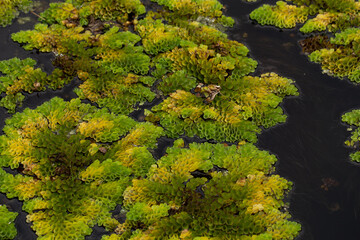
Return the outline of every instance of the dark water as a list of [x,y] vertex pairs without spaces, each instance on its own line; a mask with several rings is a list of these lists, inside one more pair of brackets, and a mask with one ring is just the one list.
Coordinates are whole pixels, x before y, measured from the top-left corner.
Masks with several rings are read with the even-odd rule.
[[[343,113],[355,108],[360,108],[360,88],[353,85],[348,81],[330,77],[321,73],[320,65],[310,63],[305,55],[301,54],[301,50],[297,42],[304,37],[296,29],[283,31],[272,27],[262,27],[252,23],[247,14],[263,3],[244,3],[240,0],[222,0],[227,8],[227,14],[236,19],[237,23],[235,27],[228,32],[230,37],[246,44],[250,50],[250,55],[260,63],[255,75],[271,71],[295,80],[301,93],[300,97],[287,98],[284,102],[283,107],[288,116],[288,122],[265,131],[259,137],[258,146],[278,156],[277,173],[293,182],[294,188],[290,196],[290,211],[295,221],[301,222],[303,230],[298,239],[305,240],[350,240],[360,239],[360,169],[358,165],[350,163],[348,155],[352,150],[345,147],[343,143],[349,134],[346,130],[346,126],[342,125],[340,119]],[[52,71],[51,60],[54,57],[50,54],[39,54],[35,51],[25,51],[17,44],[11,41],[10,34],[21,29],[31,29],[37,17],[32,14],[26,14],[31,18],[31,22],[21,25],[16,22],[8,28],[0,28],[0,60],[8,59],[16,56],[21,58],[32,57],[40,63],[43,70],[48,72]],[[17,239],[26,240],[37,239],[26,220],[26,213],[21,211],[21,202],[15,199],[8,200],[4,195],[0,193],[0,204],[6,204],[19,213],[16,223],[19,234]],[[56,95],[68,100],[76,96],[71,90],[80,83],[75,80],[61,91],[48,91],[44,93],[36,93],[28,95],[22,109],[26,107],[34,108]],[[329,187],[327,191],[321,188],[324,179],[333,179],[338,182],[338,186]],[[86,239],[99,239],[104,232],[103,228],[95,227],[93,234]],[[0,130],[3,126],[5,118],[10,117],[4,109],[0,107]],[[160,145],[172,144],[170,140],[162,139]],[[34,11],[41,12],[41,8],[46,8],[46,3]]]
[[[355,86],[348,81],[335,78],[322,74],[320,65],[309,62],[307,57],[301,53],[301,50],[297,42],[304,37],[297,29],[282,31],[273,27],[263,27],[252,24],[248,17],[251,10],[264,3],[244,4],[240,1],[228,0],[223,2],[227,7],[227,14],[235,18],[238,22],[237,26],[229,32],[230,37],[246,44],[250,50],[250,56],[259,62],[258,74],[269,71],[273,71],[281,75],[295,80],[301,94],[300,97],[285,99],[283,107],[289,117],[286,123],[263,132],[259,137],[258,146],[271,152],[278,156],[277,173],[293,182],[295,186],[290,197],[290,211],[294,220],[301,222],[304,230],[298,239],[310,240],[314,239],[341,240],[360,239],[360,170],[359,165],[350,163],[348,155],[352,150],[345,147],[343,143],[349,135],[347,128],[340,120],[343,113],[355,108],[360,108],[360,87]],[[321,186],[324,178],[332,178],[338,182],[338,186],[330,187],[328,191],[323,190]],[[266,1],[266,3],[273,3],[276,1]],[[246,32],[247,36],[242,35]]]

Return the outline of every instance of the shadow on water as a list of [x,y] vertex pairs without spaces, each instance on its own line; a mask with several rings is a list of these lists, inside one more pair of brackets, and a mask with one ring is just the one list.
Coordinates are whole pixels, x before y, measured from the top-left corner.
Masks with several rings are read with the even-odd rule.
[[[295,187],[290,196],[290,211],[294,220],[301,222],[303,229],[302,233],[298,239],[305,240],[319,240],[360,239],[360,167],[350,163],[348,156],[352,149],[345,148],[343,143],[349,135],[345,126],[341,124],[340,119],[343,113],[355,108],[360,108],[360,87],[353,86],[350,82],[330,77],[321,73],[320,65],[310,63],[305,55],[301,54],[301,50],[297,43],[303,36],[296,30],[280,31],[276,28],[259,26],[249,21],[248,14],[263,3],[244,3],[240,0],[221,0],[227,7],[227,14],[238,20],[236,26],[229,31],[229,37],[245,44],[250,48],[250,56],[257,60],[259,64],[256,75],[267,72],[273,71],[283,76],[294,79],[302,95],[296,98],[287,98],[282,106],[288,115],[288,119],[286,123],[265,131],[259,136],[258,147],[270,151],[278,156],[277,173],[293,182]],[[18,44],[11,41],[10,34],[23,29],[31,29],[37,19],[33,14],[27,14],[32,20],[22,26],[16,22],[9,27],[0,29],[0,47],[1,51],[0,60],[8,59],[16,56],[22,58],[31,57],[41,63],[42,69],[48,72],[52,72],[51,60],[53,56],[49,54],[39,54],[35,51],[24,51]],[[26,213],[21,211],[22,203],[16,199],[7,200],[4,195],[0,193],[0,203],[9,205],[11,209],[21,213],[16,220],[16,226],[19,231],[17,239],[26,240],[37,239],[26,220]],[[68,100],[76,96],[71,90],[80,83],[75,80],[61,91],[49,91],[42,93],[28,95],[21,110],[26,107],[34,108],[56,95]],[[93,234],[85,239],[99,239],[104,232],[103,228],[95,227]],[[0,107],[0,130],[4,125],[4,119],[10,116]],[[329,179],[334,180],[338,185],[324,187]],[[162,148],[171,143],[166,139],[159,142]],[[272,0],[266,2],[271,4],[276,1]]]
[[[290,211],[294,220],[300,221],[303,227],[302,233],[298,239],[315,240],[323,239],[332,240],[346,239],[351,240],[360,239],[360,166],[349,162],[349,154],[352,150],[345,147],[343,143],[349,135],[347,128],[340,120],[343,113],[355,108],[360,108],[360,87],[352,84],[348,81],[330,77],[322,73],[320,65],[311,63],[301,50],[297,42],[304,36],[297,29],[282,31],[273,27],[263,27],[256,25],[249,20],[248,14],[263,3],[245,4],[240,1],[223,0],[227,8],[227,14],[238,20],[236,27],[229,32],[230,37],[246,44],[250,50],[250,56],[257,60],[259,64],[256,74],[273,71],[281,75],[295,80],[301,94],[296,98],[287,98],[282,105],[288,116],[286,123],[263,132],[259,137],[258,146],[277,155],[279,161],[277,165],[277,173],[293,182],[295,186],[290,197]],[[335,185],[326,189],[326,184],[329,179],[337,181]],[[276,1],[265,1],[272,4]]]

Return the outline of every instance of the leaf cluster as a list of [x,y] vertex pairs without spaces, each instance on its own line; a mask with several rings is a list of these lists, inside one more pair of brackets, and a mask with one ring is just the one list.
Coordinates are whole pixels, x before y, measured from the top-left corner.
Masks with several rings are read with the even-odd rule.
[[7,108],[10,113],[14,113],[16,108],[21,105],[24,98],[23,92],[31,93],[36,91],[44,91],[48,87],[55,89],[60,88],[71,81],[71,78],[65,76],[62,72],[57,69],[48,75],[39,68],[34,68],[36,61],[29,58],[22,60],[18,58],[12,58],[12,59],[0,61],[0,72],[3,74],[0,78],[0,94],[6,95],[0,99],[0,106]]
[[342,78],[347,77],[355,83],[360,83],[360,64],[359,66],[360,39],[359,34],[360,32],[358,28],[349,28],[344,31],[336,34],[335,33],[335,37],[331,38],[330,41],[334,46],[333,48],[324,48],[317,50],[313,52],[309,55],[310,60],[317,63],[321,63],[323,71],[328,74],[336,76]]
[[300,224],[288,221],[289,215],[280,211],[284,204],[282,199],[284,192],[289,190],[291,186],[289,182],[276,175],[268,175],[272,170],[272,164],[277,160],[274,156],[259,150],[251,144],[227,147],[221,144],[197,143],[190,144],[189,148],[183,148],[184,142],[180,139],[175,142],[173,147],[168,149],[166,155],[150,168],[146,179],[133,179],[133,185],[125,190],[124,197],[124,206],[127,210],[127,218],[125,223],[119,225],[116,231],[120,235],[114,235],[106,239],[232,239],[236,238],[249,239],[293,239],[300,229]]
[[17,234],[17,231],[15,227],[14,221],[18,214],[19,213],[10,212],[6,206],[4,205],[0,205],[0,238],[1,240],[5,240],[14,239]]
[[[50,4],[50,8],[41,14],[41,22],[33,30],[21,31],[12,35],[13,40],[23,44],[24,49],[54,53],[56,70],[49,76],[34,68],[35,62],[28,60],[3,62],[4,68],[3,92],[16,98],[21,92],[43,90],[47,87],[56,88],[77,76],[82,82],[76,91],[79,98],[68,102],[55,98],[33,110],[27,109],[7,120],[0,141],[0,166],[19,170],[14,175],[0,169],[0,191],[24,201],[23,209],[29,213],[28,218],[40,239],[82,239],[91,233],[91,228],[96,224],[114,233],[105,239],[293,239],[300,229],[299,224],[290,221],[283,202],[284,195],[291,187],[289,182],[273,173],[274,156],[242,141],[255,142],[262,127],[270,127],[285,121],[286,117],[279,105],[286,96],[299,94],[292,80],[281,77],[274,73],[267,73],[258,77],[248,75],[255,71],[257,62],[247,56],[248,50],[242,43],[228,39],[223,29],[235,22],[222,14],[223,6],[216,0],[153,0],[160,11],[149,11],[138,20],[138,16],[145,13],[145,8],[139,0],[68,0]],[[157,147],[157,139],[165,134],[174,138],[180,135],[193,136],[219,141],[240,142],[239,146],[225,146],[221,144],[192,144],[187,149],[180,138],[158,162],[154,158],[151,151]],[[142,103],[153,101],[156,96],[164,100],[146,112],[148,122],[139,123],[126,116]],[[126,221],[121,223],[109,213],[119,204],[123,204]],[[90,100],[101,108],[81,103],[82,99]],[[26,70],[9,69],[16,65],[26,66]],[[39,75],[33,83],[32,72]]]
[[349,131],[351,131],[351,135],[349,139],[345,141],[346,145],[355,149],[357,150],[349,155],[351,160],[356,162],[360,162],[360,153],[358,149],[359,144],[360,140],[360,132],[359,128],[360,124],[360,110],[357,109],[346,113],[342,115],[342,121],[350,125]]
[[203,98],[183,90],[177,90],[161,103],[153,108],[151,112],[147,112],[147,120],[155,122],[159,122],[167,131],[168,136],[175,137],[185,134],[188,136],[192,136],[196,135],[208,139],[213,139],[217,141],[223,141],[234,142],[244,140],[255,142],[257,138],[256,134],[261,131],[259,126],[270,127],[275,125],[280,122],[285,122],[286,117],[279,105],[285,95],[298,95],[297,90],[292,80],[281,77],[273,73],[271,74],[264,74],[260,77],[255,77],[247,76],[238,78],[234,76],[229,77],[222,87],[220,96],[216,96],[214,100],[210,102],[206,102]]
[[15,169],[21,167],[23,172],[13,175],[0,169],[0,191],[7,194],[9,198],[16,197],[24,201],[23,209],[28,212],[27,221],[32,222],[32,227],[39,237],[46,239],[78,239],[90,234],[95,223],[103,226],[112,231],[119,223],[111,217],[110,210],[114,209],[116,205],[121,204],[123,192],[130,182],[131,178],[144,176],[148,169],[155,161],[148,149],[156,147],[155,143],[157,138],[163,135],[163,130],[148,123],[137,123],[133,120],[123,115],[117,115],[110,113],[105,109],[100,110],[87,104],[82,104],[78,98],[67,103],[57,97],[33,110],[27,109],[22,113],[16,113],[12,118],[7,120],[4,130],[5,134],[0,137],[0,150],[1,166]]
[[11,24],[12,20],[19,15],[19,12],[28,12],[31,8],[33,4],[33,0],[2,0],[0,3],[0,26],[4,27],[10,24]]
[[[360,23],[360,5],[358,1],[352,0],[343,0],[339,1],[329,0],[317,0],[313,1],[303,0],[290,0],[286,2],[280,1],[274,6],[266,4],[255,10],[250,14],[250,18],[254,19],[262,25],[273,25],[282,28],[293,28],[298,23],[305,23],[299,30],[304,33],[330,32],[336,34],[330,39],[330,43],[323,43],[321,34],[303,41],[304,52],[310,53],[309,58],[312,61],[321,64],[324,73],[342,78],[347,77],[355,83],[360,83],[360,73],[358,61],[358,39],[354,36],[359,33],[357,28]],[[317,38],[319,45],[308,44]]]
[[[303,0],[288,0],[286,1],[278,1],[274,6],[265,4],[252,12],[249,17],[255,20],[262,25],[273,25],[280,28],[293,28],[298,23],[306,23],[300,28],[300,32],[307,33],[327,30],[331,32],[335,32],[339,30],[344,30],[349,27],[354,26],[359,24],[360,18],[359,12],[360,6],[356,0],[343,0],[339,1],[329,0],[317,0],[313,1]],[[309,19],[310,15],[315,15],[315,17]]]

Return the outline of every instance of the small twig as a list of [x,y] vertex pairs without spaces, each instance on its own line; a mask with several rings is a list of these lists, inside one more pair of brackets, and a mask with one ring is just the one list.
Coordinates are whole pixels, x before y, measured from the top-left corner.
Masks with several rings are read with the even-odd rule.
[[30,11],[31,13],[40,18],[44,20],[47,20],[33,11]]

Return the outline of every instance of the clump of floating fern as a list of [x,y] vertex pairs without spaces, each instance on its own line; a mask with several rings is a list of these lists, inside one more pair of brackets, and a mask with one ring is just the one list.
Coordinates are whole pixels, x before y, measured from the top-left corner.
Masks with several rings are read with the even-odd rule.
[[342,121],[350,125],[349,131],[352,131],[350,138],[344,143],[348,146],[356,149],[356,152],[350,154],[350,158],[351,160],[356,162],[360,162],[360,153],[358,147],[359,147],[360,137],[359,127],[360,125],[360,110],[357,109],[350,112],[345,113],[342,117]]
[[250,14],[250,18],[256,20],[259,24],[264,25],[273,25],[280,28],[290,28],[295,27],[297,23],[303,23],[307,20],[308,14],[308,10],[305,6],[301,6],[291,5],[283,1],[279,1],[273,6],[266,4],[255,10]]
[[[301,32],[306,33],[328,32],[335,33],[335,36],[330,39],[330,44],[328,40],[323,41],[324,36],[320,35],[313,36],[302,42],[304,48],[304,52],[309,53],[309,57],[311,61],[321,64],[324,72],[341,78],[347,77],[352,81],[356,83],[360,83],[360,67],[357,55],[359,41],[357,35],[359,32],[357,28],[360,23],[360,5],[358,1],[352,0],[343,0],[339,1],[325,0],[306,1],[300,0],[293,0],[288,3],[280,1],[274,6],[266,4],[250,13],[250,18],[254,19],[262,25],[273,25],[282,28],[292,28],[298,23],[305,23],[300,29]],[[310,14],[315,17],[309,19]],[[318,43],[317,47],[312,43]]]
[[275,74],[265,74],[260,77],[255,77],[247,76],[234,78],[234,77],[229,78],[222,86],[219,95],[214,97],[220,86],[214,85],[200,86],[195,89],[195,94],[182,90],[177,90],[161,103],[153,108],[151,112],[146,112],[148,121],[158,122],[167,130],[167,134],[171,137],[175,137],[184,134],[188,136],[192,136],[196,135],[208,139],[214,139],[217,141],[224,141],[235,142],[243,139],[254,143],[257,139],[256,133],[261,131],[259,126],[270,127],[275,125],[280,122],[284,122],[287,119],[279,105],[285,95],[297,95],[297,90],[290,80],[279,76]]
[[231,26],[234,24],[234,20],[232,18],[224,16],[222,12],[223,6],[219,1],[215,0],[202,0],[198,1],[190,0],[181,1],[175,0],[151,0],[165,7],[165,11],[166,10],[170,11],[164,16],[174,19],[182,19],[186,20],[189,19],[196,20],[200,20],[206,21],[210,23],[217,23],[221,24],[225,26]]
[[17,231],[15,227],[14,221],[18,214],[19,213],[10,212],[6,206],[4,205],[0,205],[0,239],[3,240],[9,240],[14,239],[17,234]]
[[[90,31],[86,31],[81,27],[68,28],[64,26],[56,24],[49,26],[45,24],[37,24],[34,30],[20,32],[13,35],[13,39],[22,43],[28,43],[23,47],[28,50],[36,48],[43,52],[54,52],[57,56],[55,63],[64,74],[70,77],[78,76],[84,83],[77,92],[82,98],[86,98],[97,103],[101,106],[105,106],[117,113],[127,114],[132,111],[135,104],[139,102],[151,101],[156,97],[154,93],[150,91],[150,87],[156,79],[146,76],[149,70],[150,58],[144,53],[142,46],[133,46],[140,41],[140,37],[130,32],[120,32],[118,27],[113,27],[101,35],[93,35]],[[135,74],[144,75],[139,76]]]
[[197,143],[190,144],[189,148],[184,148],[184,142],[180,139],[174,142],[174,147],[168,149],[166,155],[150,168],[146,179],[133,179],[133,185],[125,190],[124,197],[124,206],[127,210],[125,223],[119,225],[113,235],[103,239],[232,239],[236,238],[277,239],[294,239],[301,227],[298,223],[289,221],[289,214],[282,211],[284,193],[290,189],[291,184],[277,175],[269,175],[272,171],[272,164],[276,162],[276,158],[265,151],[261,151],[251,144],[227,147],[221,144]]
[[[300,28],[300,32],[307,33],[327,30],[331,32],[335,32],[339,30],[344,30],[349,27],[358,25],[360,21],[360,16],[359,14],[360,6],[358,2],[354,0],[342,0],[338,1],[328,0],[317,0],[313,1],[295,0],[288,0],[287,2],[283,1],[279,1],[273,6],[266,4],[253,11],[250,15],[250,18],[255,20],[262,25],[273,25],[282,28],[293,28],[298,23],[306,23]],[[315,15],[315,18],[308,19],[309,15]]]
[[[289,215],[283,208],[283,195],[290,187],[289,182],[271,173],[275,157],[258,150],[252,145],[225,147],[221,145],[194,144],[188,149],[182,148],[180,139],[157,164],[148,149],[155,148],[156,139],[164,133],[160,126],[165,128],[164,134],[173,137],[184,135],[231,142],[244,140],[255,142],[261,127],[271,127],[287,119],[279,105],[285,96],[299,95],[292,81],[269,72],[258,77],[248,75],[256,70],[257,62],[247,56],[248,50],[243,44],[229,39],[222,29],[233,24],[233,20],[222,14],[223,6],[216,0],[196,1],[154,0],[161,11],[149,12],[138,21],[137,16],[144,13],[144,6],[137,0],[110,1],[110,6],[105,6],[109,1],[100,0],[92,1],[70,0],[65,3],[54,3],[41,16],[42,23],[36,25],[34,30],[22,31],[12,35],[12,39],[20,43],[28,50],[37,49],[42,52],[54,52],[54,63],[58,72],[69,78],[78,77],[82,82],[76,92],[81,99],[86,99],[110,110],[97,110],[89,105],[81,104],[79,99],[66,103],[57,98],[35,110],[27,110],[7,121],[0,147],[3,165],[23,169],[22,173],[14,176],[2,171],[0,190],[10,197],[17,197],[25,201],[24,207],[39,237],[61,239],[65,236],[72,239],[81,239],[91,232],[91,227],[97,224],[117,233],[105,239],[165,239],[170,238],[195,239],[254,237],[269,239],[293,239],[299,230],[299,224],[288,221]],[[138,124],[129,118],[114,113],[129,114],[137,105],[154,99],[156,94],[165,100],[145,113],[150,122]],[[125,196],[124,206],[128,210],[126,223],[121,224],[111,217],[110,210],[123,201]]]
[[126,25],[128,21],[134,20],[133,18],[146,12],[145,7],[139,0],[125,0],[127,1],[111,0],[107,1],[101,0],[95,0],[91,1],[83,0],[69,0],[71,1],[51,3],[47,10],[40,14],[41,20],[49,24],[58,23],[70,27],[78,25],[82,26],[96,24],[98,25],[94,28],[101,28],[104,26],[98,20]]
[[109,230],[114,229],[118,223],[111,215],[109,211],[122,202],[122,196],[123,192],[130,182],[131,178],[145,176],[149,168],[155,161],[148,149],[156,147],[156,139],[162,135],[162,129],[147,123],[137,123],[126,116],[111,114],[105,109],[100,110],[87,104],[81,104],[79,99],[66,102],[57,97],[33,110],[25,109],[23,113],[17,113],[11,119],[7,119],[4,129],[5,135],[0,137],[0,159],[1,166],[16,169],[20,167],[22,171],[14,176],[0,169],[0,191],[7,194],[9,198],[16,197],[24,201],[23,209],[28,212],[27,221],[32,222],[32,227],[39,237],[50,239],[80,239],[92,232],[91,227],[96,224],[104,226]]
[[0,72],[3,74],[0,77],[0,94],[6,95],[0,99],[0,106],[7,108],[9,112],[14,113],[17,106],[21,106],[22,102],[25,98],[22,92],[31,93],[37,91],[44,91],[48,87],[55,89],[63,87],[65,83],[67,83],[72,79],[65,76],[62,72],[57,69],[49,76],[45,73],[39,68],[34,68],[36,61],[32,59],[28,58],[23,60],[16,58],[8,60],[0,61]]
[[360,55],[359,57],[360,49],[360,30],[357,28],[349,28],[339,33],[335,33],[335,37],[330,38],[330,43],[333,44],[333,48],[323,48],[315,51],[310,54],[309,57],[311,61],[322,64],[323,71],[327,73],[341,78],[348,77],[352,81],[356,83],[360,83]]
[[[152,109],[155,115],[152,119],[164,126],[169,136],[175,137],[184,133],[191,136],[195,135],[220,141],[239,141],[244,139],[254,142],[260,126],[267,128],[286,120],[278,105],[285,96],[298,94],[291,80],[270,73],[259,77],[246,76],[255,70],[257,62],[247,56],[248,50],[243,44],[228,39],[226,34],[219,30],[222,5],[215,1],[156,1],[165,8],[158,12],[148,12],[145,18],[139,21],[133,21],[136,34],[129,32],[121,25],[110,22],[106,28],[103,22],[94,22],[103,28],[101,34],[94,30],[91,22],[83,23],[71,20],[77,17],[86,4],[80,5],[65,3],[54,5],[42,15],[46,19],[53,19],[45,23],[36,25],[34,30],[20,32],[13,35],[14,40],[25,44],[24,48],[30,50],[35,48],[45,52],[54,52],[57,56],[55,62],[65,74],[78,77],[85,82],[75,92],[83,99],[88,99],[117,113],[127,114],[134,110],[134,106],[155,99],[155,93],[149,90],[157,79],[157,90],[163,97],[171,95],[163,104]],[[163,107],[170,101],[179,108]],[[183,109],[182,105],[193,104],[193,109]],[[68,10],[63,14],[53,14],[54,9],[61,11]],[[174,127],[175,122],[183,128]],[[56,20],[54,16],[61,18]],[[194,93],[194,89],[200,92]]]
[[278,105],[285,96],[298,94],[297,90],[292,81],[272,73],[264,74],[259,77],[246,76],[255,70],[257,62],[247,57],[248,49],[243,45],[235,41],[228,40],[226,35],[215,28],[210,27],[199,22],[188,22],[170,19],[167,25],[162,22],[155,13],[140,21],[136,28],[143,40],[145,51],[157,55],[153,61],[155,69],[152,73],[154,77],[163,79],[157,87],[165,94],[171,93],[160,105],[153,107],[152,112],[147,112],[149,121],[158,122],[166,129],[169,136],[174,137],[184,134],[191,136],[197,135],[204,138],[231,142],[243,140],[256,141],[256,133],[260,132],[259,126],[270,127],[280,122],[284,122],[286,118]]
[[0,3],[0,26],[4,27],[10,24],[11,24],[12,20],[19,15],[19,12],[26,12],[30,10],[32,6],[33,2],[32,0],[2,0]]

